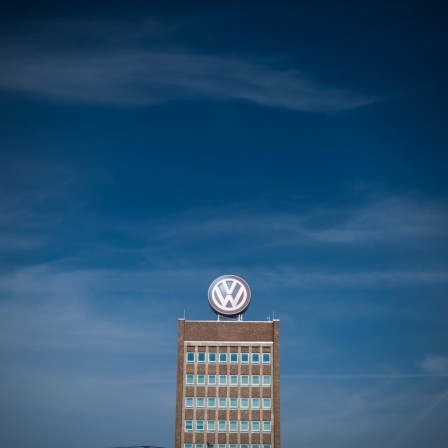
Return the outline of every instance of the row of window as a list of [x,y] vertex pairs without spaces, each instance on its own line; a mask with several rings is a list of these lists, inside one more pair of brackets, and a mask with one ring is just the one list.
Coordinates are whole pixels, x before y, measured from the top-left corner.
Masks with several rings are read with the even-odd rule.
[[260,364],[260,358],[263,364],[270,364],[271,360],[270,353],[239,353],[229,353],[231,354],[223,353],[211,353],[197,352],[199,353],[191,352],[187,352],[187,363],[191,364],[196,362],[199,363],[205,363],[207,358],[208,362],[214,364],[218,362],[220,363],[227,363],[228,361],[232,364],[236,364],[240,361],[241,364],[248,364],[250,358],[253,365],[254,364]]
[[[239,444],[241,445],[235,444],[228,444],[230,445],[222,444],[216,444],[218,445],[213,445],[217,448],[267,448],[271,448],[271,444],[262,444],[264,445],[256,444]],[[185,443],[183,448],[208,448],[203,444],[197,444]]]
[[186,374],[186,385],[194,385],[196,380],[196,385],[201,385],[216,386],[218,381],[218,386],[225,386],[228,384],[231,386],[239,386],[237,385],[246,386],[260,386],[260,377],[261,379],[261,384],[263,387],[267,387],[271,385],[271,376],[269,375],[222,375],[201,375]]
[[[210,409],[215,409],[217,404],[219,409],[227,409],[227,403],[230,409],[238,409],[238,403],[240,409],[249,409],[249,403],[251,403],[251,409],[260,409],[260,404],[262,404],[262,409],[271,409],[271,398],[234,398],[218,397],[220,398],[210,397],[205,398],[203,397],[196,397],[196,408],[205,408],[205,404]],[[185,408],[194,408],[194,397],[185,397]]]
[[[222,420],[218,421],[212,420],[196,420],[195,431],[198,432],[215,432],[217,428],[219,432],[227,432],[227,426],[230,433],[235,433],[239,431],[243,433],[245,432],[249,432],[249,427],[251,428],[251,432],[255,433],[259,433],[262,428],[262,433],[271,433],[271,422],[269,421],[230,421]],[[193,420],[185,420],[185,432],[193,432]]]

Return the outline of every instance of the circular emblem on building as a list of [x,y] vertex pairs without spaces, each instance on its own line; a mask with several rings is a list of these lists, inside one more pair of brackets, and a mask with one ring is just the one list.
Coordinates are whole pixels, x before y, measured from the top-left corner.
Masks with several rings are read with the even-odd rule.
[[243,313],[248,307],[250,303],[251,295],[250,289],[247,283],[240,277],[233,275],[224,275],[214,280],[210,286],[208,292],[208,298],[210,305],[215,312],[221,315],[228,316],[234,316]]

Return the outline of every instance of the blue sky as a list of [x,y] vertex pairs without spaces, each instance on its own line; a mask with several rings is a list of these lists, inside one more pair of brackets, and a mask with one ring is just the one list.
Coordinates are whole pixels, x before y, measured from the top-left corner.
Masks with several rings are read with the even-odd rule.
[[445,447],[448,440],[448,277],[447,86],[448,73],[446,16],[437,2],[408,1],[342,2],[143,2],[16,2],[4,7],[0,24],[0,355],[0,446],[47,448],[88,448],[151,444],[169,447],[173,445],[177,320],[186,313],[187,319],[215,319],[207,304],[207,288],[215,278],[228,272],[243,277],[252,288],[252,303],[245,320],[264,320],[274,315],[281,320],[282,447],[385,448]]

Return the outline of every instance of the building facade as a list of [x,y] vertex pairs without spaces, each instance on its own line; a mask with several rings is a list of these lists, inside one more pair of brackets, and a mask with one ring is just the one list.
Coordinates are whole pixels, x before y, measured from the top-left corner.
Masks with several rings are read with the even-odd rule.
[[175,448],[280,448],[280,386],[279,363],[279,320],[258,322],[250,321],[189,321],[179,319],[176,409]]

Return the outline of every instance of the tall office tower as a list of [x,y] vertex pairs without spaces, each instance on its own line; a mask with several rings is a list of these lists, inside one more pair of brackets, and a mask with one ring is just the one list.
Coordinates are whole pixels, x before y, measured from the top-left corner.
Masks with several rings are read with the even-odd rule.
[[[177,383],[175,448],[280,448],[280,388],[279,365],[279,321],[242,321],[241,315],[250,303],[250,290],[244,280],[235,276],[223,276],[213,282],[209,291],[209,303],[218,315],[218,321],[193,321],[179,320]],[[220,320],[219,316],[234,316],[237,309],[237,320]]]

